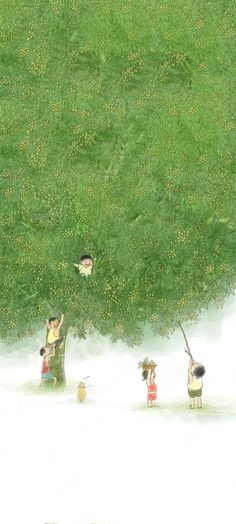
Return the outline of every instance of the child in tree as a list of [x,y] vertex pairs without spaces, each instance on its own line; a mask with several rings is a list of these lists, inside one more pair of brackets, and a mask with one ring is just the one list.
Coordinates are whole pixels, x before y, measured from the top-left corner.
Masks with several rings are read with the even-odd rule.
[[57,380],[55,376],[49,371],[49,359],[53,357],[55,354],[55,347],[50,348],[46,346],[41,348],[39,354],[43,357],[41,375],[41,379],[40,386],[46,381],[52,381],[54,382],[53,387],[55,387]]
[[192,409],[196,407],[201,408],[202,406],[202,389],[203,385],[202,378],[205,373],[205,369],[203,365],[197,363],[190,357],[188,372],[188,393],[191,400],[190,403],[190,408]]
[[52,317],[48,320],[47,321],[48,332],[47,339],[47,344],[52,345],[54,345],[54,347],[58,347],[61,343],[62,342],[64,337],[60,337],[60,329],[63,323],[64,319],[64,315],[63,313],[60,320],[56,317]]
[[90,275],[91,275],[93,265],[93,261],[91,256],[89,255],[82,255],[80,259],[78,264],[74,264],[74,265],[79,271],[81,275],[85,275],[86,277]]

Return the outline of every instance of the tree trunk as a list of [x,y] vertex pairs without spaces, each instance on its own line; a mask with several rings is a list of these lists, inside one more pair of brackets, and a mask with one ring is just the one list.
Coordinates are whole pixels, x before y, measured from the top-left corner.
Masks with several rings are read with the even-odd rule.
[[[60,346],[55,348],[55,356],[49,359],[49,371],[55,376],[57,380],[56,387],[63,387],[66,383],[65,370],[64,366],[65,362],[65,349],[67,333],[68,333],[68,328],[65,328],[61,327],[60,332],[60,336],[64,337],[64,339]],[[48,335],[48,330],[47,332],[47,337]]]

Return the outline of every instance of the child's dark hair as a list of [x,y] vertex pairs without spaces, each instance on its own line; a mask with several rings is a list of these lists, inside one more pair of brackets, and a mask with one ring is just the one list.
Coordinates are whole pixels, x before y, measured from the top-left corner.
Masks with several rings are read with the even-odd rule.
[[42,347],[39,352],[40,356],[43,356],[45,352],[45,348],[43,347]]
[[194,369],[193,374],[196,378],[201,378],[205,373],[205,367],[203,365],[199,365]]
[[83,255],[80,257],[80,261],[86,260],[87,259],[92,260],[92,259],[91,255],[85,254],[86,255]]
[[50,318],[49,318],[48,322],[51,323],[53,321],[58,320],[57,317],[52,317]]
[[148,375],[148,371],[146,370],[145,369],[142,373],[143,380],[145,381],[147,379]]

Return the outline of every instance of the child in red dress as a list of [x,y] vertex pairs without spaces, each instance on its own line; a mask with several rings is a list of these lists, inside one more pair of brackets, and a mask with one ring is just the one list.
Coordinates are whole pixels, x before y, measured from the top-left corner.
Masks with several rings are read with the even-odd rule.
[[52,381],[53,383],[53,387],[55,387],[57,380],[55,376],[50,372],[49,367],[49,359],[55,356],[55,347],[51,350],[52,349],[46,346],[40,349],[40,354],[43,358],[42,363],[41,375],[41,379],[40,386],[45,382]]
[[147,403],[148,407],[153,407],[156,405],[157,393],[157,387],[155,383],[155,379],[156,375],[155,371],[153,368],[148,370],[143,371],[142,376],[143,374],[143,380],[146,380],[147,388],[148,388]]

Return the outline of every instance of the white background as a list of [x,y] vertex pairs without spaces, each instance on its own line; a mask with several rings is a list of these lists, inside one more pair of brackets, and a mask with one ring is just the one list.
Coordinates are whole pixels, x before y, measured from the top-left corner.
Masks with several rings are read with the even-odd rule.
[[[38,333],[35,338],[11,348],[1,345],[0,374],[0,522],[4,524],[143,524],[150,522],[192,524],[201,522],[235,523],[234,496],[235,492],[236,440],[236,385],[235,376],[236,364],[235,341],[236,300],[232,297],[221,311],[211,309],[196,326],[185,327],[194,358],[205,365],[203,409],[193,411],[188,409],[187,382],[188,357],[184,352],[184,342],[181,332],[177,332],[166,341],[147,333],[142,348],[128,348],[120,343],[111,344],[109,340],[95,335],[84,341],[68,339],[66,361],[67,388],[65,392],[43,393],[38,389],[41,363],[38,351],[44,342],[45,332]],[[146,388],[137,365],[138,361],[147,356],[158,361],[157,378],[159,408],[146,408]],[[88,375],[86,404],[76,402],[76,385]]]

